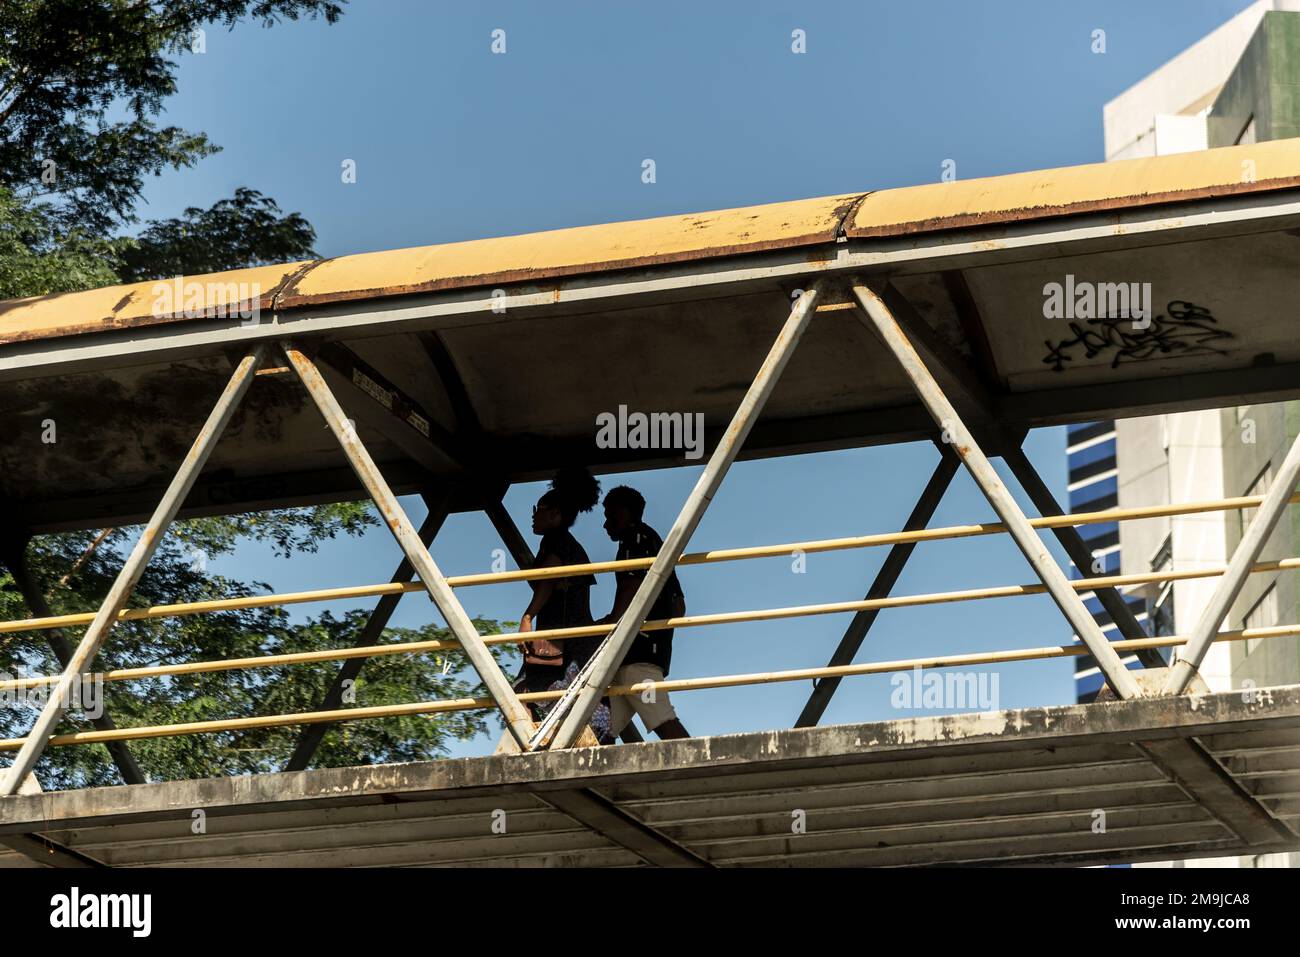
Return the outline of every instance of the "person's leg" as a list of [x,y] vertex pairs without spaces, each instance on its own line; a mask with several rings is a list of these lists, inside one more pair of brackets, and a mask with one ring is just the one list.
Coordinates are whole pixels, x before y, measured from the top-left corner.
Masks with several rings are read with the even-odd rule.
[[[545,691],[554,678],[549,672],[554,669],[542,669],[538,666],[525,664],[522,671],[513,687],[517,694]],[[546,709],[546,702],[525,702],[533,721],[540,722],[544,716]]]
[[[664,740],[691,737],[679,720],[667,692],[658,691],[647,694],[638,694],[631,696],[631,706],[641,718],[646,728]],[[626,680],[620,683],[633,684],[645,681],[661,683],[664,679],[662,669],[656,665],[648,663],[639,663],[623,668],[627,672]]]
[[641,743],[645,740],[641,735],[634,721],[629,719],[626,724],[618,736],[619,740],[624,744]]
[[[565,668],[558,666],[533,666],[533,670],[527,682],[529,692],[542,692],[562,690],[567,686]],[[556,703],[556,699],[529,702],[535,721],[541,722]]]
[[681,723],[679,719],[675,718],[665,721],[652,730],[661,740],[689,738],[689,734]]

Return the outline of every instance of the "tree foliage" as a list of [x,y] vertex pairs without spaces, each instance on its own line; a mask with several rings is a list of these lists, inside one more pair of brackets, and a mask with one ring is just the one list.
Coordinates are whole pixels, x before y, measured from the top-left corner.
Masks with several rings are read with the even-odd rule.
[[6,299],[66,292],[112,284],[120,280],[114,265],[125,241],[90,236],[79,230],[64,230],[47,208],[20,200],[8,188],[0,187],[0,298]]
[[[288,610],[276,607],[118,622],[97,658],[94,671],[341,648],[354,644],[368,612],[323,613],[294,621]],[[156,677],[103,684],[105,709],[120,726],[149,726],[317,710],[341,663],[334,662]],[[248,583],[209,572],[207,562],[248,543],[224,527],[212,535],[213,523],[229,521],[235,531],[248,528],[248,515],[230,519],[178,523],[164,541],[133,592],[130,607],[266,594],[266,583]],[[152,780],[283,770],[301,730],[292,726],[133,741],[129,747]],[[313,763],[318,767],[431,759],[445,755],[449,741],[488,730],[484,712],[468,711],[430,716],[413,716],[339,724],[328,731]],[[56,615],[96,608],[120,569],[139,529],[116,529],[87,555],[94,533],[71,533],[38,537],[28,549],[28,562]],[[354,688],[356,707],[485,695],[459,651],[440,655],[390,655],[368,661]],[[49,747],[37,770],[46,789],[121,783],[104,746]],[[39,633],[0,634],[0,670],[8,675],[58,673],[58,663]],[[339,529],[348,523],[330,508],[257,515],[262,533],[298,546],[309,528]],[[10,693],[0,713],[0,737],[21,737],[33,723],[41,697],[22,698]],[[11,576],[0,573],[0,618],[9,620],[30,615]],[[430,623],[418,628],[387,628],[380,642],[447,640],[447,630]],[[73,710],[56,733],[89,729],[85,714]],[[498,623],[482,619],[475,623],[482,633],[496,633]],[[68,639],[78,641],[84,629],[67,629]],[[198,548],[213,549],[194,561]]]
[[220,149],[203,134],[161,124],[165,101],[177,89],[178,58],[190,50],[197,30],[233,26],[245,17],[269,25],[305,17],[337,21],[344,2],[323,0],[10,0],[0,6],[0,298],[14,298],[314,257],[315,232],[301,213],[282,213],[276,201],[247,186],[206,209],[190,207],[180,217],[147,222],[134,238],[120,230],[139,224],[138,208],[146,177],[191,166]]
[[207,210],[189,207],[180,218],[152,222],[137,238],[136,242],[120,252],[119,275],[127,282],[215,272],[230,268],[232,262],[245,266],[278,263],[313,256],[314,228],[298,213],[282,214],[275,201],[254,190],[240,187],[232,198],[219,201]]
[[177,90],[178,57],[191,48],[196,31],[213,26],[231,27],[248,17],[268,25],[302,17],[322,17],[332,24],[342,14],[342,3],[331,0],[11,0],[0,6],[0,182],[26,200],[39,195],[48,200],[65,227],[77,224],[96,235],[134,219],[145,176],[189,166],[218,149],[205,135],[158,123],[165,100]]
[[[191,207],[175,219],[146,223],[134,237],[120,231],[139,222],[136,212],[146,176],[193,165],[219,148],[203,134],[160,123],[165,101],[176,90],[178,58],[189,50],[196,30],[254,20],[268,26],[305,17],[337,21],[346,0],[9,0],[0,6],[0,298],[39,295],[311,257],[315,234],[309,222],[251,187],[205,209]],[[206,562],[261,541],[283,556],[316,551],[323,540],[362,534],[378,524],[370,507],[349,503],[186,521],[171,528],[130,599],[134,607],[265,593],[271,586],[210,573]],[[283,609],[267,608],[117,623],[96,660],[95,671],[344,647],[354,643],[367,613],[296,615]],[[328,663],[169,676],[105,684],[107,711],[122,728],[312,710],[318,707],[340,664]],[[96,530],[37,537],[26,549],[28,566],[55,614],[96,609],[112,584],[139,529],[113,529],[95,545]],[[279,770],[291,755],[299,727],[135,740],[130,746],[143,770],[155,780]],[[479,711],[337,724],[327,733],[315,760],[319,766],[424,759],[445,755],[449,741],[483,732],[487,718]],[[459,653],[441,662],[425,655],[392,655],[368,662],[355,688],[357,706],[483,694]],[[50,747],[37,769],[44,788],[60,788],[121,783],[105,747]],[[0,634],[0,673],[53,674],[60,669],[41,632]],[[35,719],[31,696],[16,705],[12,694],[0,712],[0,736],[22,737]],[[0,618],[11,620],[32,615],[9,572],[0,570]],[[430,623],[418,629],[388,628],[381,641],[429,640],[448,636]],[[57,733],[89,728],[85,714],[73,709]],[[480,631],[496,631],[496,622],[479,621]],[[83,629],[64,632],[75,643]]]

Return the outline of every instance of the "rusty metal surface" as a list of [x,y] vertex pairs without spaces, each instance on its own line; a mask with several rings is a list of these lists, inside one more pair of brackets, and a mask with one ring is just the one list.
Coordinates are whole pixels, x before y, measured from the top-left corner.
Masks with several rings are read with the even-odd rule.
[[311,305],[435,291],[443,289],[555,279],[582,274],[832,242],[861,193],[742,208],[371,253],[186,278],[213,287],[214,299],[180,314],[155,308],[157,283],[151,282],[0,303],[0,344],[198,318],[244,303],[238,296],[224,294],[217,287],[225,283],[259,285],[258,309],[267,312]]
[[896,236],[946,229],[998,224],[1070,214],[1124,210],[1165,203],[1300,187],[1300,138],[1132,160],[1109,162],[879,191],[867,196],[843,230],[849,238]]
[[841,223],[861,194],[853,194],[735,209],[574,228],[554,231],[342,257],[324,262],[287,284],[278,301],[279,308],[433,291],[450,288],[545,280],[622,268],[633,268],[835,241]]
[[851,238],[886,237],[1092,212],[1129,210],[1158,204],[1300,187],[1300,138],[1214,150],[818,198],[742,208],[355,255],[187,278],[212,288],[200,305],[179,311],[157,308],[157,283],[143,283],[0,303],[0,345],[201,318],[247,304],[238,292],[239,284],[258,287],[254,303],[262,312],[454,289],[556,280],[586,274],[833,243],[840,236]]
[[[1300,192],[1281,191],[1210,202],[897,239],[815,243],[783,251],[512,286],[509,316],[485,308],[494,283],[466,293],[364,301],[351,306],[279,310],[273,318],[305,341],[342,343],[424,411],[430,429],[459,432],[462,414],[442,384],[453,379],[477,422],[479,455],[509,467],[511,480],[530,481],[577,462],[603,472],[683,465],[681,450],[594,447],[594,416],[628,403],[627,364],[611,357],[636,357],[638,408],[702,414],[707,447],[717,441],[790,306],[790,292],[824,273],[900,271],[892,281],[934,334],[989,393],[997,421],[1024,427],[1300,398],[1300,344],[1290,319]],[[346,294],[354,267],[383,269],[382,282],[426,281],[444,270],[433,259],[458,245],[227,274],[261,277],[262,328],[243,329],[238,319],[165,322],[119,288],[0,305],[0,334],[50,338],[0,346],[0,499],[35,532],[135,523],[146,520],[227,376],[225,350],[280,332],[265,310],[298,294]],[[896,365],[849,310],[819,313],[745,447],[748,458],[923,439],[935,428]],[[219,514],[361,497],[365,491],[291,375],[262,375],[239,409],[182,514]],[[1103,337],[1082,337],[1066,322],[1044,326],[1044,287],[1070,277],[1142,279],[1158,319],[1143,336],[1109,329]],[[459,474],[381,416],[368,418],[362,401],[357,418],[369,451],[398,495]],[[813,236],[812,221],[774,215],[761,229],[741,217],[691,226],[680,216],[673,253],[663,220],[659,254],[713,254],[728,234],[733,244]],[[522,263],[529,242],[537,268],[562,262],[537,236],[475,244],[482,254],[511,246]],[[867,212],[892,193],[867,195],[856,212],[828,200],[817,222],[827,238],[841,215],[859,229]],[[1205,182],[1234,175],[1244,151],[1195,154]],[[1276,187],[1285,163],[1273,143],[1251,150],[1260,184]],[[606,257],[634,254],[632,226],[562,232],[577,250],[577,233],[627,242]],[[935,206],[973,185],[953,182],[921,188]],[[446,354],[439,365],[418,341],[435,329]],[[1095,184],[1088,169],[1032,174],[1047,183],[1058,176]],[[1195,303],[1198,318],[1174,319],[1165,307],[1171,301]],[[77,331],[113,328],[112,310],[125,322],[151,323],[97,335]],[[1134,169],[1167,170],[1177,156],[1132,165]],[[556,367],[581,388],[554,388]],[[45,438],[47,423],[59,423],[57,442]],[[961,284],[943,274],[960,267]]]
[[[962,269],[973,300],[987,324],[996,377],[973,349],[940,272],[901,275],[895,283],[940,344],[976,371],[968,380],[987,383],[999,424],[1043,425],[1300,398],[1300,340],[1294,335],[1291,302],[1300,207],[1288,192],[1264,198],[1240,224],[1195,226],[1151,239],[1110,235],[1084,248],[1047,242]],[[436,328],[481,428],[474,445],[518,481],[536,480],[567,464],[583,463],[601,472],[679,465],[686,461],[677,449],[598,448],[593,441],[595,416],[624,404],[642,410],[679,410],[702,414],[708,449],[720,436],[790,306],[788,284],[776,277],[739,287],[657,294],[621,276],[613,278],[627,298],[569,301],[493,316],[482,293],[470,293],[474,315],[380,319],[391,305],[418,314],[403,301],[360,304],[321,338],[343,343],[448,431],[459,431],[459,418],[417,336]],[[38,366],[0,379],[0,493],[33,531],[126,525],[147,518],[229,372],[218,345],[194,347],[194,355],[143,352],[147,342],[185,338],[184,324],[0,349],[21,368],[24,358],[107,349],[92,368],[57,374]],[[745,447],[748,457],[916,440],[935,430],[896,364],[849,310],[818,314]],[[364,496],[364,490],[292,375],[259,376],[186,505],[185,515],[219,514]],[[1195,302],[1214,322],[1160,320],[1142,337],[1126,333],[1084,343],[1065,320],[1053,326],[1042,317],[1044,284],[1072,275],[1149,281],[1153,311],[1162,315],[1169,300]],[[458,474],[448,467],[421,465],[384,433],[396,420],[360,393],[354,411],[368,448],[399,495]],[[633,356],[639,373],[635,398],[628,395],[627,364]],[[738,263],[708,263],[698,268],[728,275]],[[1052,237],[1076,231],[1071,223],[1041,227]],[[47,420],[59,424],[57,443],[43,441]],[[579,388],[554,388],[557,367]],[[1269,210],[1279,202],[1292,211],[1275,217]],[[385,421],[366,419],[367,402]],[[230,342],[246,330],[226,329]],[[276,317],[292,325],[294,311]]]
[[78,335],[171,322],[188,317],[198,319],[256,309],[262,312],[271,310],[274,298],[286,281],[311,263],[299,263],[258,267],[183,278],[182,291],[188,283],[202,286],[203,300],[187,308],[182,300],[179,308],[155,308],[165,305],[168,294],[174,301],[175,279],[111,286],[82,292],[54,294],[0,302],[0,344]]

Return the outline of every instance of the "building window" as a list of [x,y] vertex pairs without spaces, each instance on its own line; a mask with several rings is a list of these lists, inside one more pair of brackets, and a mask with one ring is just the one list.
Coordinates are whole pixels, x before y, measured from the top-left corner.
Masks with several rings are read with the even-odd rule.
[[[1246,614],[1243,620],[1243,627],[1247,629],[1268,627],[1278,624],[1278,609],[1276,585],[1271,585],[1266,592]],[[1263,639],[1256,639],[1246,640],[1246,652],[1248,656]]]
[[[1272,484],[1273,475],[1271,462],[1266,465],[1251,484],[1244,494],[1246,496],[1262,496],[1267,494]],[[1258,511],[1258,507],[1242,508],[1239,512],[1240,533],[1243,538]]]

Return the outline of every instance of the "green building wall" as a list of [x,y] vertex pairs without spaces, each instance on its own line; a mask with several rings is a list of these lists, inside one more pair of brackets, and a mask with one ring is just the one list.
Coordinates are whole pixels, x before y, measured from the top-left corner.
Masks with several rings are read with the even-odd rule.
[[[1252,119],[1255,142],[1300,136],[1300,13],[1268,12],[1216,99],[1207,118],[1207,145],[1212,148],[1238,144]],[[1300,401],[1224,410],[1222,414],[1225,492],[1228,496],[1242,495],[1269,462],[1275,471],[1300,431]],[[1248,654],[1245,642],[1232,643],[1231,659],[1234,686],[1263,687],[1300,681],[1300,640],[1299,636],[1260,641]],[[1229,614],[1227,628],[1242,628],[1244,617],[1272,584],[1277,583],[1278,624],[1300,623],[1300,571],[1290,570],[1277,573],[1252,575]],[[1265,548],[1261,561],[1297,556],[1300,537],[1300,507],[1292,506]],[[1230,554],[1241,538],[1241,521],[1228,521],[1227,546]],[[1248,421],[1253,423],[1254,444],[1244,441],[1251,431],[1242,427]]]

